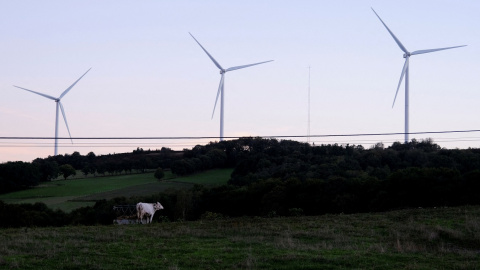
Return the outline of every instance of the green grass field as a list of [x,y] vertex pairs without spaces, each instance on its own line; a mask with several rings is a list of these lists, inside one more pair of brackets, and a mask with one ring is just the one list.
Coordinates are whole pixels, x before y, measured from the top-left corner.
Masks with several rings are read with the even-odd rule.
[[414,209],[379,213],[344,215],[328,215],[312,217],[238,218],[189,222],[172,222],[143,225],[79,226],[72,227],[0,229],[0,269],[103,269],[107,270],[132,269],[415,269],[480,269],[480,206],[469,206],[435,209]]
[[9,203],[29,203],[42,202],[52,209],[60,209],[68,212],[74,209],[85,206],[91,206],[98,200],[124,196],[125,197],[148,195],[154,194],[169,189],[190,188],[193,184],[212,185],[218,185],[225,184],[230,177],[232,169],[218,169],[183,177],[177,177],[166,171],[165,180],[159,181],[153,177],[153,173],[122,175],[68,180],[58,180],[46,183],[32,189],[5,194],[0,195],[0,200]]

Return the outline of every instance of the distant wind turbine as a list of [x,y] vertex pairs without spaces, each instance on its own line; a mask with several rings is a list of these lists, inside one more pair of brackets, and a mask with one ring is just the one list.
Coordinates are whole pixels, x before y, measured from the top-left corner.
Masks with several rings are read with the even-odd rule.
[[208,56],[216,66],[216,67],[220,69],[221,78],[217,94],[215,103],[212,114],[212,119],[214,114],[219,95],[221,94],[220,115],[220,141],[222,141],[224,137],[224,89],[225,73],[229,71],[240,69],[269,62],[274,61],[272,60],[257,63],[239,66],[232,67],[225,69],[211,56],[208,52],[195,38],[191,33],[189,33],[192,37],[198,44]]
[[404,53],[403,57],[406,59],[404,64],[398,85],[392,107],[394,106],[400,86],[405,75],[405,142],[407,143],[409,140],[409,60],[410,56],[420,54],[429,53],[437,51],[463,47],[468,45],[462,45],[458,46],[441,48],[433,49],[420,50],[409,52],[405,47],[400,41],[387,26],[373,8],[372,9],[373,11],[382,23],[393,38],[397,44]]
[[73,144],[66,117],[63,106],[61,103],[61,100],[80,80],[81,79],[88,73],[91,68],[90,68],[77,80],[69,87],[57,98],[41,93],[14,85],[14,87],[16,87],[39,95],[55,101],[56,103],[56,110],[55,131],[55,138],[54,153],[55,157],[58,153],[58,120],[59,108],[60,108],[67,128],[70,138]]
[[307,143],[310,143],[310,71],[311,67],[309,65],[308,67],[309,70],[308,75],[308,117],[307,121],[308,125],[307,132]]

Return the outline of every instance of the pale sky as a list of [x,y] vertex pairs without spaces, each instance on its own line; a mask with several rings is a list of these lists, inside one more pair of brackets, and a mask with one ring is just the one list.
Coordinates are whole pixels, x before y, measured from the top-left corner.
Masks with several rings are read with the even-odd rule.
[[[308,66],[311,66],[310,95],[310,135],[404,132],[404,88],[402,84],[394,109],[392,103],[404,61],[403,53],[372,11],[372,6],[409,51],[464,45],[468,47],[412,56],[410,60],[410,132],[465,130],[480,130],[480,1],[471,0],[382,1],[378,0],[326,1],[315,0],[279,1],[118,1],[14,1],[0,0],[0,137],[55,137],[55,102],[12,86],[16,85],[57,97],[87,70],[93,68],[62,100],[74,144],[60,139],[59,154],[78,152],[84,155],[91,151],[100,154],[130,152],[137,147],[156,149],[163,146],[175,149],[190,148],[196,144],[204,144],[210,140],[162,140],[140,141],[80,140],[74,137],[214,137],[219,136],[219,110],[211,117],[220,78],[220,72],[187,32],[192,33],[224,68],[269,60],[276,61],[227,73],[225,81],[225,136],[280,136],[307,135],[308,121]],[[0,162],[21,160],[28,161],[53,154],[53,140],[38,140],[0,139]],[[416,139],[431,137],[441,146],[448,148],[480,148],[480,133],[412,135]],[[366,148],[377,142],[403,141],[403,135],[383,136],[312,138],[314,144],[331,143],[363,144]],[[69,137],[64,122],[59,120],[59,137]]]

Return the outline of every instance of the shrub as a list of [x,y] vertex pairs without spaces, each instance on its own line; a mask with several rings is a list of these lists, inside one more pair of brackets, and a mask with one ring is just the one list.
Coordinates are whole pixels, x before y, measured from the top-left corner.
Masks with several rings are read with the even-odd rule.
[[165,175],[165,174],[162,168],[159,168],[155,171],[154,176],[155,178],[159,180],[161,180]]

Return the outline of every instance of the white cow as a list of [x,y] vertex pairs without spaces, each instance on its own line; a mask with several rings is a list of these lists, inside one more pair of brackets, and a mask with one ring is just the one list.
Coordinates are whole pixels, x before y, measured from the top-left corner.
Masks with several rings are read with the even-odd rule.
[[[158,210],[164,209],[162,205],[159,202],[155,203],[144,203],[140,202],[136,204],[137,215],[137,219],[141,224],[143,221],[143,216],[146,216],[146,223],[151,223],[155,212]],[[150,217],[150,220],[147,218]]]

